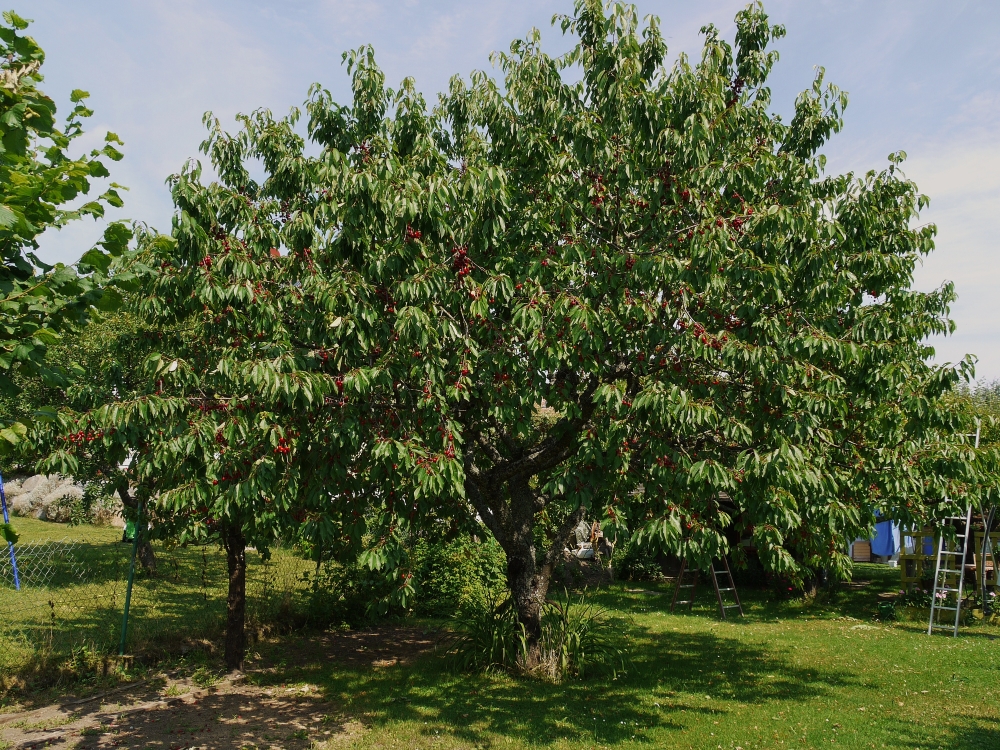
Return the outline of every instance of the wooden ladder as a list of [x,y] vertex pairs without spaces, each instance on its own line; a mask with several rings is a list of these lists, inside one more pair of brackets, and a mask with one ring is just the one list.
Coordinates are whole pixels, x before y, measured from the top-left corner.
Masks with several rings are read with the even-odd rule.
[[[711,566],[712,577],[721,619],[727,619],[726,610],[738,610],[740,617],[744,616],[744,614],[731,572],[727,557],[723,556],[721,559],[723,566],[723,570],[717,570],[716,560],[713,560]],[[731,593],[732,597],[735,602],[734,604],[726,604],[722,593]],[[720,587],[719,582],[719,576],[725,576],[728,582],[728,586]]]
[[[727,620],[727,610],[738,610],[740,616],[745,616],[742,607],[731,572],[727,557],[723,557],[712,560],[710,566],[711,577],[718,605],[719,616],[722,620]],[[688,567],[686,559],[682,559],[680,571],[678,575],[670,610],[673,614],[677,605],[687,605],[690,613],[695,598],[699,576],[699,570]],[[680,599],[681,589],[690,589],[687,599]],[[730,596],[735,603],[727,604],[725,594]],[[720,577],[724,577],[723,583],[728,584],[720,587]],[[690,576],[690,582],[685,581],[685,575]],[[718,560],[720,560],[723,568],[719,569]]]
[[[677,582],[674,591],[673,598],[670,609],[671,613],[675,612],[675,607],[679,604],[688,606],[689,613],[691,611],[696,591],[698,580],[698,571],[695,569],[688,569],[686,559],[682,559],[680,570],[677,577]],[[679,597],[681,589],[690,589],[690,593],[687,600],[679,600]],[[691,575],[691,583],[685,583],[685,574]]]

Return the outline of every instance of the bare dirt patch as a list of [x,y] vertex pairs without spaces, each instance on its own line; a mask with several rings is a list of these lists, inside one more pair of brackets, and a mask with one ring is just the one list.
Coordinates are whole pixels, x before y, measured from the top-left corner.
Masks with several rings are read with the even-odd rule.
[[408,663],[437,644],[440,634],[415,627],[380,627],[366,630],[352,631],[330,631],[298,639],[288,648],[274,649],[263,661],[263,666],[267,667],[282,662],[287,666],[314,664],[318,662],[327,662],[350,668],[379,667]]
[[[308,684],[259,686],[241,676],[225,678],[206,688],[204,679],[176,678],[166,674],[88,699],[68,701],[17,714],[0,715],[0,748],[5,741],[14,750],[41,748],[92,750],[111,748],[155,748],[163,750],[247,750],[251,748],[295,750],[309,748],[313,743],[347,738],[363,730],[359,722],[344,718],[336,706],[326,699],[316,686]],[[269,673],[279,661],[284,666],[323,663],[356,669],[390,668],[407,663],[436,644],[435,636],[417,628],[382,628],[364,631],[332,632],[297,638],[286,638],[249,675]]]

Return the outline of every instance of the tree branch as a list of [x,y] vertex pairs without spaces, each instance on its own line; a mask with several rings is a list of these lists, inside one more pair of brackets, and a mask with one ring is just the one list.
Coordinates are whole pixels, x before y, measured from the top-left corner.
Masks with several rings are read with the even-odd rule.
[[516,460],[500,463],[487,473],[490,483],[504,483],[515,477],[524,476],[532,476],[557,465],[572,454],[574,440],[579,432],[589,421],[596,407],[593,397],[599,383],[595,378],[579,398],[581,413],[578,417],[560,420],[553,430],[554,434],[544,440],[533,449],[527,450],[524,456]]

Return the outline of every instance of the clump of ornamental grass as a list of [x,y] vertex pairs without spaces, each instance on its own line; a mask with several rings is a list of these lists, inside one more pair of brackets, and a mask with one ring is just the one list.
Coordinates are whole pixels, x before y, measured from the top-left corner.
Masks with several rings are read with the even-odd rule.
[[530,642],[524,627],[518,620],[510,599],[486,601],[486,605],[466,608],[454,617],[454,634],[448,646],[450,666],[457,671],[474,672],[500,671],[556,682],[571,678],[581,678],[600,672],[610,672],[614,677],[626,668],[626,628],[605,609],[588,600],[585,592],[574,596],[564,589],[562,596],[545,602],[542,614],[542,629],[537,654],[529,659]]

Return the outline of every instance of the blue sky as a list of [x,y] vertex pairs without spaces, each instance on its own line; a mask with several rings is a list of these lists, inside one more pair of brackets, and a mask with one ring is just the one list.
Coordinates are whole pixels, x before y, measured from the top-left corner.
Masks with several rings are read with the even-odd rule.
[[[113,179],[130,187],[125,206],[111,218],[136,218],[166,232],[170,226],[171,206],[164,180],[193,156],[204,134],[200,117],[208,109],[229,123],[235,113],[266,107],[280,113],[304,101],[309,84],[318,80],[343,102],[349,101],[348,80],[340,62],[342,51],[370,42],[391,86],[410,75],[431,101],[453,74],[489,68],[488,54],[537,26],[550,51],[563,51],[569,42],[549,24],[554,13],[571,12],[572,0],[477,2],[409,0],[198,0],[33,0],[14,9],[35,21],[29,32],[47,51],[45,89],[65,106],[72,88],[88,89],[96,113],[90,122],[87,148],[111,129],[124,139],[126,158],[113,169]],[[776,111],[789,113],[796,94],[811,83],[815,65],[825,66],[828,79],[850,93],[845,129],[826,146],[829,173],[883,168],[889,153],[901,149],[910,155],[904,170],[932,200],[922,219],[938,224],[938,249],[917,272],[916,288],[931,289],[947,279],[956,283],[960,299],[953,309],[957,335],[933,341],[940,361],[955,361],[968,352],[979,356],[978,379],[1000,379],[1000,268],[996,222],[1000,217],[1000,18],[995,0],[773,0],[764,5],[774,21],[785,24],[789,33],[777,46],[782,58],[771,80]],[[639,13],[659,15],[671,59],[682,50],[696,56],[700,48],[699,28],[711,21],[731,40],[734,16],[746,0],[648,0],[638,3]],[[101,225],[88,223],[41,237],[41,256],[49,261],[74,262],[100,235]]]

